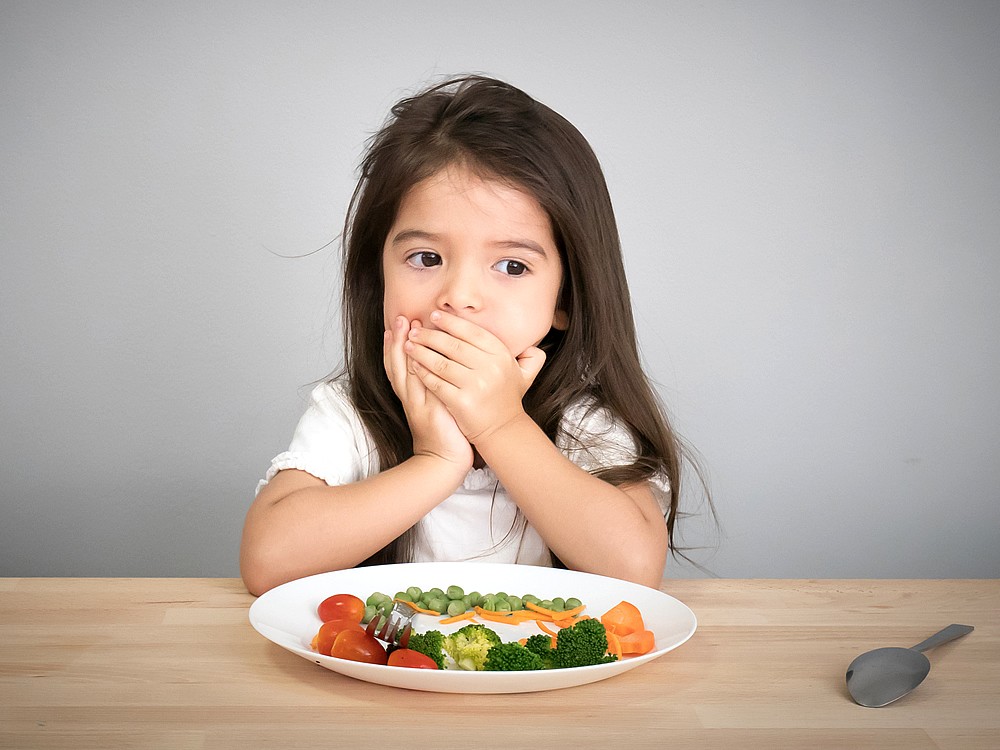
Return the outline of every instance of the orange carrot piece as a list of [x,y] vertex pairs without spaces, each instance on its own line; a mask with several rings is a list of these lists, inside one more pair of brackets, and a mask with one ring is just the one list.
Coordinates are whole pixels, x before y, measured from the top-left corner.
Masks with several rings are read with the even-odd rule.
[[541,630],[546,634],[554,638],[556,638],[558,634],[558,630],[552,630],[546,626],[545,622],[541,620],[536,620],[536,623],[540,630]]
[[621,648],[623,654],[642,654],[649,653],[655,646],[655,637],[652,631],[646,630],[642,630],[627,635],[615,636],[619,641]]
[[641,614],[636,606],[626,601],[622,601],[599,618],[606,629],[620,636],[644,630],[645,628]]
[[608,643],[608,653],[614,655],[620,660],[623,655],[623,649],[619,637],[611,632],[606,632]]
[[536,618],[536,615],[525,610],[516,610],[509,612],[499,612],[487,610],[478,606],[473,609],[477,615],[492,621],[518,625]]
[[585,605],[581,605],[572,609],[559,612],[554,610],[549,609],[538,606],[529,601],[524,603],[525,608],[529,609],[533,612],[551,617],[553,621],[570,618],[580,613],[585,609]]
[[449,624],[466,620],[471,620],[474,624],[475,620],[476,612],[472,610],[458,615],[445,618],[440,620],[438,624]]
[[435,610],[426,609],[421,607],[415,603],[401,599],[394,599],[395,602],[400,602],[405,604],[409,606],[417,612],[423,614],[438,616],[440,616],[441,613]]

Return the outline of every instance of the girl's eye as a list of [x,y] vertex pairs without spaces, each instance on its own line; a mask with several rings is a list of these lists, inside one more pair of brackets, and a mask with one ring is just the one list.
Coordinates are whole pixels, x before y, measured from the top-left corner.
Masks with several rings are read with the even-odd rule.
[[437,266],[441,264],[441,258],[438,254],[428,251],[420,251],[408,256],[406,260],[408,264],[417,268],[427,268]]
[[502,273],[512,276],[520,276],[527,272],[527,267],[525,264],[515,260],[503,260],[498,262],[495,267]]

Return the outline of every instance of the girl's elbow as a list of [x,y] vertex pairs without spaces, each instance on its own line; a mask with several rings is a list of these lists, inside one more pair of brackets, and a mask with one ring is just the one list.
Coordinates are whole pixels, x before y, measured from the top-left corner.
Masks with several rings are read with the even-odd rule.
[[242,579],[249,593],[255,596],[259,596],[286,581],[280,577],[279,567],[268,560],[261,550],[249,550],[245,548],[241,551],[240,570]]

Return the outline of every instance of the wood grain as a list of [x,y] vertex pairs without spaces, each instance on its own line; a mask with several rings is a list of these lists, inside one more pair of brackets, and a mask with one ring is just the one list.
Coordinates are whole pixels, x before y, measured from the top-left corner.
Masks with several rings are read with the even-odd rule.
[[[690,606],[699,619],[698,631],[687,644],[642,667],[606,681],[558,691],[517,695],[452,695],[399,690],[344,678],[274,646],[250,627],[246,612],[253,599],[237,579],[0,579],[0,748],[288,748],[394,746],[399,726],[415,746],[537,747],[550,743],[588,747],[626,743],[629,748],[755,747],[767,748],[999,748],[1000,739],[1000,580],[667,580],[661,588]],[[845,668],[857,653],[881,646],[911,646],[952,621],[976,626],[974,634],[931,651],[932,673],[916,692],[887,708],[868,710],[851,703],[844,684]]]

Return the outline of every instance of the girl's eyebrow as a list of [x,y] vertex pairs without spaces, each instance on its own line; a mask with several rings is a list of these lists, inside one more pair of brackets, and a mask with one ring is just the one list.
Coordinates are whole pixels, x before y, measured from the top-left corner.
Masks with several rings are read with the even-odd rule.
[[[491,243],[494,247],[501,249],[519,249],[546,259],[550,255],[542,245],[528,238],[517,238],[519,239],[504,240]],[[399,231],[392,239],[390,244],[395,245],[415,240],[434,242],[441,241],[441,235],[417,229]]]
[[491,244],[501,249],[524,250],[531,254],[536,255],[543,259],[548,258],[549,254],[542,245],[532,240],[525,238],[516,239],[496,242]]
[[440,240],[439,235],[421,230],[413,229],[409,230],[404,230],[396,234],[391,240],[391,244],[395,245],[413,240],[421,240],[433,242]]

